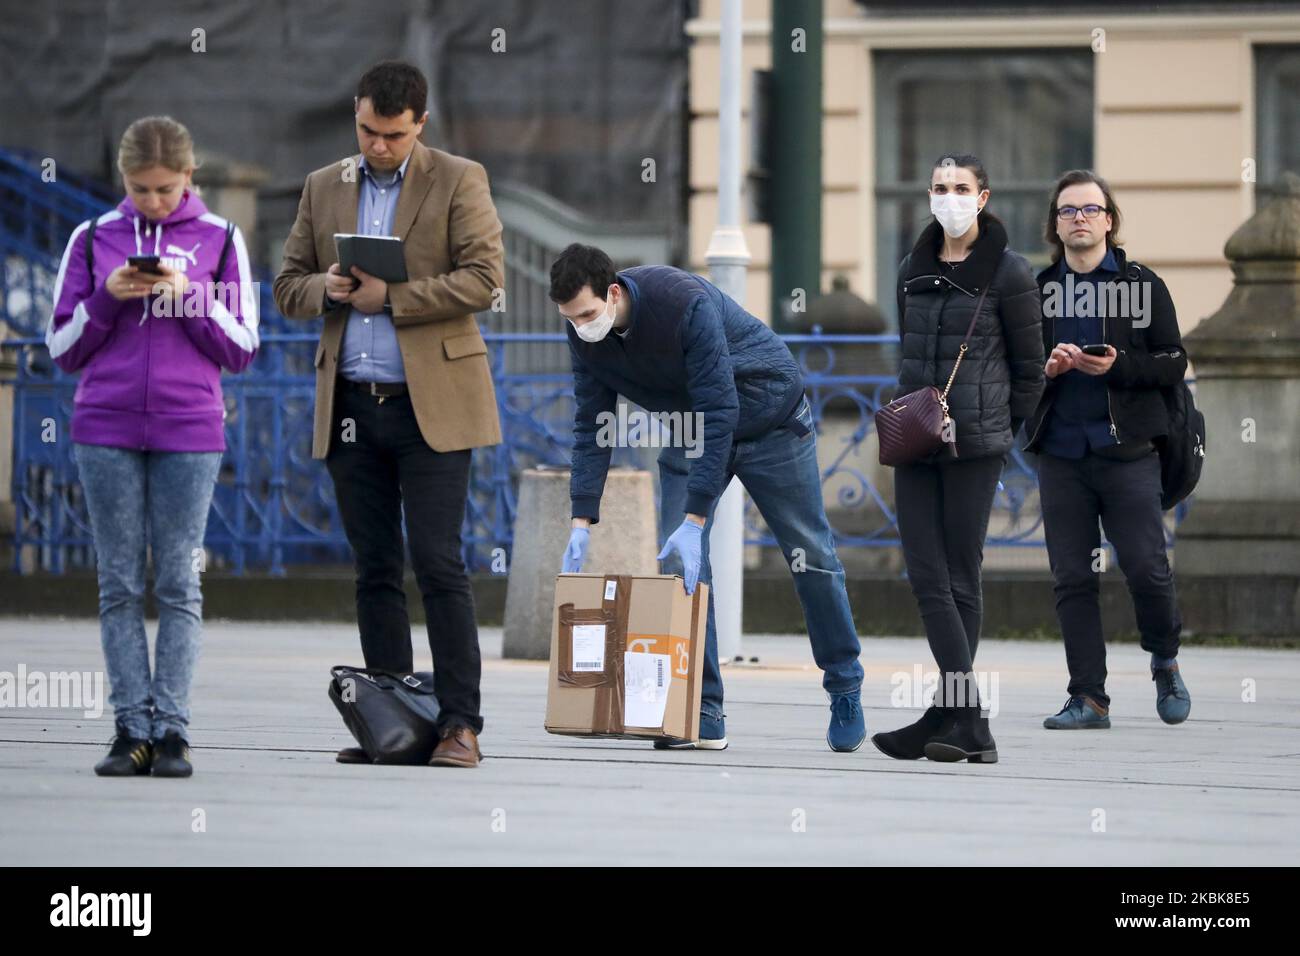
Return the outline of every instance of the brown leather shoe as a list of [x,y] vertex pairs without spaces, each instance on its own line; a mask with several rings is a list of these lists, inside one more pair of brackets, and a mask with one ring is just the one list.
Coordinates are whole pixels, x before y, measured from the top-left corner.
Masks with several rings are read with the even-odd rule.
[[337,752],[336,761],[345,764],[371,764],[372,762],[364,749],[359,747],[346,747]]
[[445,766],[471,768],[477,767],[482,758],[475,733],[468,727],[457,725],[446,729],[442,733],[440,741],[434,750],[429,762],[429,766]]

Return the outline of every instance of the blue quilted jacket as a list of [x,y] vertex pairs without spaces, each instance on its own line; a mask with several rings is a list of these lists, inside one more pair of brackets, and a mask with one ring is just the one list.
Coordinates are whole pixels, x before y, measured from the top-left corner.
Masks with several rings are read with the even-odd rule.
[[669,266],[638,266],[616,274],[631,298],[631,318],[625,336],[612,332],[597,344],[584,342],[566,321],[573,368],[576,405],[571,485],[572,515],[596,522],[612,449],[597,444],[600,412],[615,412],[618,394],[650,412],[702,412],[703,431],[701,455],[690,460],[686,511],[704,515],[725,488],[733,441],[755,437],[787,422],[803,397],[803,382],[796,359],[775,333],[709,282],[694,274]]

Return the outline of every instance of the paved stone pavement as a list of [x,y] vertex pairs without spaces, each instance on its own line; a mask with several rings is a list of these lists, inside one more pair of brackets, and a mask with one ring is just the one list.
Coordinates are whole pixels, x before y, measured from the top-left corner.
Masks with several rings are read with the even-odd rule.
[[[350,741],[325,693],[330,664],[360,661],[353,629],[335,624],[208,623],[192,704],[196,773],[190,780],[98,779],[90,771],[112,733],[111,714],[88,720],[79,710],[0,707],[0,859],[9,864],[594,864],[1072,864],[1217,865],[1294,863],[1300,843],[1300,704],[1300,652],[1190,647],[1180,658],[1193,699],[1192,718],[1177,728],[1159,722],[1143,653],[1134,645],[1115,645],[1110,654],[1113,730],[1082,733],[1047,732],[1040,721],[1064,702],[1064,654],[1056,643],[986,641],[977,665],[997,677],[995,732],[1002,761],[992,767],[893,761],[866,744],[857,754],[832,754],[825,745],[826,700],[803,636],[750,635],[744,647],[761,662],[727,667],[729,749],[724,752],[655,752],[648,743],[561,738],[544,732],[546,665],[500,660],[500,629],[484,629],[484,764],[478,771],[338,765],[332,753]],[[0,672],[102,670],[96,621],[0,618]],[[868,732],[898,727],[915,716],[890,702],[916,665],[933,668],[924,640],[881,638],[863,641]]]

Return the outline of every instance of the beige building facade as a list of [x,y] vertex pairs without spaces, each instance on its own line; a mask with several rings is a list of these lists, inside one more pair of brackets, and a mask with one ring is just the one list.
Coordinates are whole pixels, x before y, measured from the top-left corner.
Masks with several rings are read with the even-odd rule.
[[[897,258],[928,215],[924,191],[929,163],[944,149],[972,151],[984,157],[992,182],[991,208],[1008,221],[1016,247],[1037,262],[1047,262],[1041,234],[1051,180],[1070,165],[1089,165],[1110,180],[1124,217],[1122,237],[1129,254],[1156,269],[1170,285],[1184,333],[1218,308],[1231,288],[1231,271],[1222,251],[1225,240],[1255,209],[1257,185],[1295,159],[1296,105],[1275,64],[1300,53],[1300,12],[1262,12],[1223,5],[1224,13],[1091,13],[1082,5],[1034,5],[1020,15],[867,15],[853,0],[824,0],[822,211],[823,291],[837,272],[847,275],[856,292],[893,312],[886,299]],[[705,252],[716,215],[720,0],[701,0],[698,17],[690,22],[690,268],[706,272]],[[770,65],[770,0],[745,0],[743,58],[745,72]],[[744,226],[752,258],[746,305],[768,319],[770,247],[767,225]],[[749,82],[744,82],[744,124],[749,124]],[[983,101],[972,103],[970,89],[989,90]]]

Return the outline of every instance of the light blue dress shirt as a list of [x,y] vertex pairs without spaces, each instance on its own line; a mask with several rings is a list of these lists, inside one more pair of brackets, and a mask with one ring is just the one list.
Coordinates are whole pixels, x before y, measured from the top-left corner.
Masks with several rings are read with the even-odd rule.
[[[340,353],[339,372],[344,378],[355,381],[392,383],[405,381],[404,366],[391,316],[387,311],[365,313],[353,307],[346,326]],[[363,157],[359,164],[361,175],[356,234],[391,236],[400,192],[409,158],[386,180],[383,173],[371,170]]]

